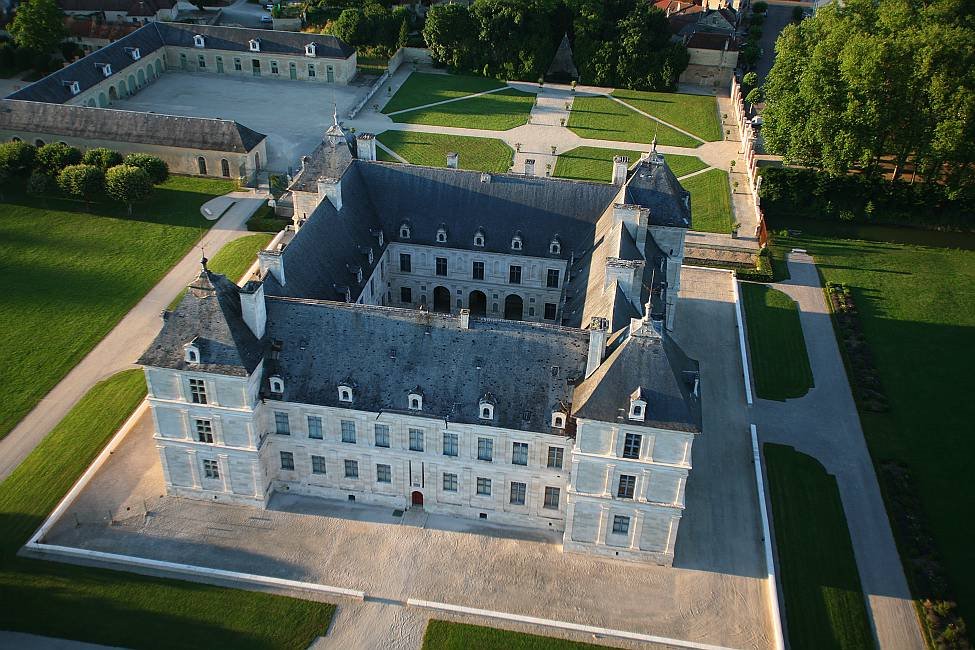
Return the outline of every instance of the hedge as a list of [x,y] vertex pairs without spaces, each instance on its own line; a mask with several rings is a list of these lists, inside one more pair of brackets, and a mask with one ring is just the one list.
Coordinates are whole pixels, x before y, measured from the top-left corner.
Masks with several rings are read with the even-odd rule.
[[738,280],[766,283],[770,283],[774,281],[774,276],[769,247],[764,247],[758,254],[755,268],[744,268],[736,269],[736,276]]

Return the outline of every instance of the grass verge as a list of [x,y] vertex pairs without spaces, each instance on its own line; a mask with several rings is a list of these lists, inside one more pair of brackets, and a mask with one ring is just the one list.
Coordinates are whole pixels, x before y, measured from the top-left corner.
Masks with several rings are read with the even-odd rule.
[[249,219],[246,224],[247,229],[252,232],[264,232],[276,234],[287,226],[291,224],[291,218],[281,217],[276,215],[273,208],[265,204],[255,212]]
[[[563,178],[611,183],[613,158],[618,155],[628,156],[632,165],[638,161],[641,154],[637,151],[583,146],[566,151],[558,156],[553,176]],[[666,154],[665,160],[675,175],[679,176],[707,168],[706,164],[696,157],[671,154]]]
[[729,234],[734,221],[728,175],[726,171],[718,169],[712,169],[686,179],[680,183],[691,195],[692,224],[691,229],[697,231]]
[[431,619],[427,625],[421,650],[466,650],[470,648],[481,650],[592,650],[606,647],[591,644],[488,627]]
[[508,130],[527,123],[536,95],[511,88],[496,92],[446,104],[391,115],[390,118],[395,122],[492,130]]
[[719,141],[723,139],[722,128],[719,120],[717,102],[714,96],[660,92],[652,92],[618,89],[611,94],[629,105],[707,141]]
[[[266,247],[274,235],[262,233],[245,236],[230,242],[220,249],[208,263],[208,268],[213,272],[224,275],[237,283],[255,262],[259,251]],[[185,287],[166,308],[171,311],[175,309],[185,294]]]
[[799,317],[797,305],[789,296],[764,284],[743,283],[740,285],[747,324],[749,349],[757,396],[764,399],[781,400],[800,397],[806,394],[814,383]]
[[[412,164],[439,167],[446,167],[446,154],[451,151],[459,153],[459,165],[461,169],[483,171],[499,173],[508,171],[512,164],[514,153],[512,149],[501,140],[495,139],[420,132],[394,131],[386,131],[378,136],[378,141],[395,152]],[[380,160],[398,162],[379,148],[378,152]]]
[[497,80],[481,77],[413,72],[381,111],[386,114],[437,102],[504,87],[506,84]]
[[607,97],[576,97],[573,101],[567,127],[583,138],[642,143],[650,144],[656,133],[658,144],[694,148],[700,146],[702,142],[651,119]]

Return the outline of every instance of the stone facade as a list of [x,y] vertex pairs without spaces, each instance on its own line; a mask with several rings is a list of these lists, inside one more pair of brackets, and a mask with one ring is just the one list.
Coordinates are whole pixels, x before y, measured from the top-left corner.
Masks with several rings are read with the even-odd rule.
[[169,46],[164,53],[168,69],[189,72],[223,74],[234,76],[261,77],[347,85],[356,74],[356,54],[347,59],[326,59],[252,51],[244,52],[219,50],[210,48],[182,47]]

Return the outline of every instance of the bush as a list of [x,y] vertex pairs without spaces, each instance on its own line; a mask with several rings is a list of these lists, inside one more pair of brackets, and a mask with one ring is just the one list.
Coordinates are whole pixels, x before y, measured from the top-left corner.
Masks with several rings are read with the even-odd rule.
[[113,150],[102,147],[87,150],[83,155],[81,161],[83,164],[94,165],[106,170],[121,164],[123,161],[123,156],[119,153]]
[[57,178],[57,183],[60,189],[67,195],[83,200],[88,204],[93,199],[104,192],[105,186],[105,174],[99,167],[92,165],[76,164],[63,168]]
[[768,4],[763,0],[759,0],[752,5],[752,9],[755,14],[764,14],[767,12]]
[[112,199],[126,204],[130,215],[132,212],[132,203],[149,197],[153,189],[153,185],[147,172],[142,168],[130,165],[122,164],[110,168],[105,174],[105,191]]
[[34,167],[37,150],[33,145],[23,142],[9,142],[0,144],[0,167],[4,168],[8,176],[21,176],[25,177],[30,174]]
[[45,144],[37,150],[35,161],[35,168],[39,171],[55,176],[63,169],[71,165],[75,165],[81,162],[82,155],[79,149],[72,147],[60,142]]
[[740,280],[747,281],[768,283],[774,281],[773,267],[771,260],[771,255],[768,247],[764,247],[758,254],[755,268],[736,269],[736,277]]
[[26,185],[26,191],[32,195],[45,197],[54,195],[58,190],[58,184],[54,177],[43,172],[35,171],[30,176]]
[[157,184],[164,182],[169,177],[169,171],[168,166],[164,161],[157,157],[146,154],[138,153],[126,156],[123,161],[123,164],[141,168],[147,173],[152,183]]
[[285,217],[280,217],[275,214],[274,209],[267,205],[264,205],[253,214],[246,224],[248,230],[254,232],[265,232],[276,233],[282,230],[291,223],[291,220]]
[[16,47],[10,43],[0,44],[0,68],[7,70],[13,70],[16,65]]
[[750,24],[754,26],[755,25],[759,26],[764,25],[766,18],[764,14],[755,14],[750,19]]
[[15,49],[15,67],[19,70],[25,70],[31,67],[37,55],[37,53],[27,48],[19,47]]

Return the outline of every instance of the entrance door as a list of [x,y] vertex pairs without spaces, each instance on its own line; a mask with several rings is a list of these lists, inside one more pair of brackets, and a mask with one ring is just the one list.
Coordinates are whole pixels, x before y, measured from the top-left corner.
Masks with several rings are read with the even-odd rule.
[[470,293],[469,300],[469,308],[472,316],[486,316],[486,295],[481,291],[475,290]]
[[329,83],[334,83],[334,70],[332,66],[328,66],[326,70],[326,81]]
[[296,67],[295,63],[290,63],[289,68],[290,79],[292,80],[296,80],[297,78],[297,74]]
[[413,506],[418,506],[423,507],[423,496],[422,492],[418,491],[413,491],[411,497],[411,502]]
[[253,59],[252,64],[253,76],[261,76],[261,64],[259,59]]
[[435,312],[446,313],[450,313],[450,299],[451,301],[450,291],[445,287],[439,286],[434,289],[433,295],[434,301],[433,308]]
[[515,294],[511,294],[505,298],[504,307],[504,318],[511,320],[523,320],[523,299],[519,296]]
[[217,73],[224,73],[224,67],[223,60],[222,56],[217,56],[216,59],[216,67]]

